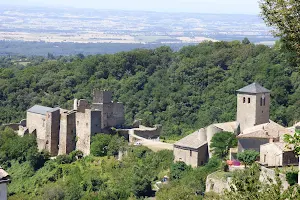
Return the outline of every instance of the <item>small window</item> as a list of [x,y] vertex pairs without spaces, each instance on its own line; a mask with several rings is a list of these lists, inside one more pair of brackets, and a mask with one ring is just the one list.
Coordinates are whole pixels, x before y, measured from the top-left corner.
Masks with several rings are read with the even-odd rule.
[[266,155],[264,155],[264,164],[266,161]]
[[264,105],[263,104],[263,98],[260,98],[260,106]]
[[192,155],[192,151],[190,149],[190,158]]
[[248,103],[251,103],[251,101],[249,97],[248,99]]
[[266,104],[266,99],[264,97],[263,102],[264,107]]
[[243,98],[243,103],[247,102],[246,101],[246,98],[244,96]]

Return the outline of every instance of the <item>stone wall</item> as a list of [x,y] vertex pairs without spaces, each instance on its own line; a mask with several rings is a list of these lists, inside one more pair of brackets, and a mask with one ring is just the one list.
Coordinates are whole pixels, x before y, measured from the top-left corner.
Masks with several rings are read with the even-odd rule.
[[[268,178],[271,178],[274,182],[275,180],[276,174],[274,170],[273,169],[269,169],[265,167],[262,166],[261,169],[260,177],[259,179],[261,182],[268,183]],[[288,182],[286,180],[286,176],[283,174],[279,174],[279,177],[282,182],[284,190],[285,188],[286,190],[289,186]]]
[[45,147],[46,141],[46,116],[44,115],[28,112],[27,113],[27,126],[29,133],[37,134],[36,135],[37,139],[38,149],[41,150],[46,149],[46,145]]
[[71,152],[75,150],[76,146],[76,113],[74,112],[70,112],[66,111],[68,112],[61,113],[60,127],[59,144],[59,155],[69,154]]
[[46,114],[46,148],[50,153],[53,157],[54,156],[58,155],[59,133],[60,129],[60,110],[59,108],[55,108]]
[[89,155],[90,153],[90,148],[91,130],[91,111],[90,109],[86,109],[85,112],[77,112],[76,115],[76,131],[77,135],[76,140],[76,150],[78,150],[82,151],[84,155]]
[[141,137],[148,139],[155,139],[159,137],[161,133],[162,128],[161,125],[155,125],[155,127],[154,128],[144,127],[145,126],[140,126],[140,128],[136,128],[132,129],[134,130],[134,134]]
[[[219,194],[223,193],[226,190],[230,190],[230,178],[216,178],[214,177],[214,173],[213,173],[209,175],[208,174],[206,181],[206,191],[204,192],[212,192],[212,191]],[[218,173],[217,171],[216,173]]]
[[205,144],[199,148],[198,151],[198,166],[202,166],[203,165],[207,162],[209,157],[208,148],[208,144]]
[[263,139],[255,138],[238,138],[238,152],[241,152],[245,150],[246,148],[246,150],[250,149],[260,152],[260,147],[261,145],[269,143],[269,139],[265,139],[261,138]]

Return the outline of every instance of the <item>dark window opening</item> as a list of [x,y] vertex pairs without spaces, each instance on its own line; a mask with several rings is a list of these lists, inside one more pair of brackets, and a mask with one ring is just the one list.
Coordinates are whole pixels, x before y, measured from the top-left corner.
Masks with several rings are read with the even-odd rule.
[[190,149],[190,158],[192,155],[192,151]]
[[263,102],[264,107],[266,104],[266,99],[264,97]]
[[262,98],[260,98],[260,106],[262,106]]
[[246,101],[246,98],[244,96],[243,98],[243,103],[247,102]]
[[250,103],[251,102],[249,97],[248,99],[248,103]]

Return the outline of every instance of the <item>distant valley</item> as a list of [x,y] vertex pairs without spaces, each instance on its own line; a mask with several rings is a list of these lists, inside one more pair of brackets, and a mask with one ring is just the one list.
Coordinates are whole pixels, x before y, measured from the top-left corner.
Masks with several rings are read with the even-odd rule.
[[[136,48],[153,48],[163,45],[168,45],[175,48],[179,48],[188,44],[197,44],[206,40],[213,41],[223,40],[227,41],[236,40],[241,40],[245,37],[249,38],[251,42],[272,45],[276,39],[271,35],[270,30],[259,16],[251,15],[231,15],[179,13],[171,13],[128,11],[101,10],[85,9],[63,8],[34,8],[7,6],[1,6],[0,11],[0,37],[1,45],[0,50],[2,55],[20,54],[20,50],[26,54],[33,55],[44,55],[48,52],[58,55],[65,55],[79,53],[87,54],[108,53],[115,53],[119,51],[124,51]],[[40,52],[35,53],[25,49],[36,48],[38,42],[42,43],[38,45]]]

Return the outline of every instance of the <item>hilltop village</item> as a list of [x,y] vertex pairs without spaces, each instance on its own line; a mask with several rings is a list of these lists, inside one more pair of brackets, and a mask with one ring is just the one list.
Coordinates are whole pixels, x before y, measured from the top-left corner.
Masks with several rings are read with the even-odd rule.
[[296,128],[300,123],[296,124],[292,127],[286,128],[275,122],[270,119],[270,95],[271,91],[263,87],[257,83],[253,83],[236,91],[237,93],[237,111],[236,120],[237,121],[213,124],[207,127],[200,129],[175,143],[174,146],[174,153],[175,161],[182,161],[189,165],[196,167],[203,165],[212,157],[212,153],[210,146],[212,138],[216,133],[225,132],[230,132],[235,134],[238,139],[238,148],[230,150],[230,158],[234,160],[237,159],[236,154],[245,150],[254,150],[260,153],[260,164],[270,167],[274,167],[298,164],[298,159],[293,151],[293,147],[287,148],[288,145],[283,141],[283,136],[286,134],[294,134]]
[[123,135],[130,143],[138,142],[138,144],[147,146],[152,149],[159,150],[173,150],[174,157],[174,161],[182,161],[193,167],[197,167],[205,164],[212,157],[213,153],[210,147],[211,140],[216,133],[223,132],[230,132],[235,134],[238,139],[238,148],[230,150],[230,158],[235,160],[238,152],[251,149],[260,152],[260,164],[273,167],[277,166],[294,165],[299,164],[292,148],[286,148],[287,145],[282,141],[285,134],[294,134],[297,124],[291,128],[286,128],[269,119],[270,107],[270,95],[271,91],[263,87],[259,83],[254,83],[237,90],[237,110],[236,121],[221,123],[217,123],[200,129],[178,141],[173,145],[158,141],[161,131],[161,125],[157,125],[153,128],[141,126],[139,120],[130,128],[123,127],[125,121],[124,114],[124,107],[122,103],[112,101],[112,92],[108,91],[93,90],[93,101],[90,105],[86,99],[74,100],[73,110],[68,110],[57,107],[53,108],[36,105],[27,110],[27,118],[18,124],[10,124],[9,126],[15,129],[21,137],[27,134],[35,134],[39,150],[47,150],[52,156],[68,154],[75,150],[82,151],[84,155],[89,155],[90,151],[91,137],[98,133],[111,134],[111,128],[115,128],[118,133]]

